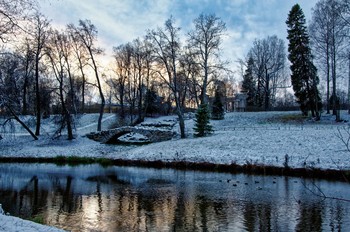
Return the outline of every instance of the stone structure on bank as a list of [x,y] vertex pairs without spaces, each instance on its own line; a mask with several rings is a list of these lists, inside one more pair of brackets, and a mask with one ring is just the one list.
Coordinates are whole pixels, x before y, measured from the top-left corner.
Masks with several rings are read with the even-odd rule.
[[139,143],[137,144],[148,143],[160,142],[163,141],[170,140],[177,134],[173,130],[169,129],[150,127],[138,127],[124,126],[126,127],[121,127],[113,129],[97,132],[93,132],[86,135],[90,139],[103,143],[111,144],[126,143]]

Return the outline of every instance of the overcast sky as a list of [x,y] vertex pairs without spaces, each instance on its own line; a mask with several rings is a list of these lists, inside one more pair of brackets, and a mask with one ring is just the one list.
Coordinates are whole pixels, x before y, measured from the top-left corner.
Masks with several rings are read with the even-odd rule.
[[255,39],[261,39],[273,35],[277,35],[280,39],[285,39],[287,35],[285,22],[289,11],[294,4],[299,3],[305,15],[308,22],[311,17],[311,10],[318,0],[199,0],[86,0],[82,1],[78,0],[47,0],[39,2],[42,6],[42,12],[51,20],[53,25],[65,25],[69,23],[77,24],[79,19],[89,19],[98,28],[100,44],[107,52],[111,50],[113,46],[117,46],[131,41],[136,38],[144,36],[147,29],[152,29],[158,26],[163,26],[164,22],[172,15],[182,30],[182,33],[186,33],[191,29],[192,21],[201,13],[210,14],[214,13],[226,23],[227,29],[227,34],[222,47],[227,58],[232,62],[245,57],[252,44]]

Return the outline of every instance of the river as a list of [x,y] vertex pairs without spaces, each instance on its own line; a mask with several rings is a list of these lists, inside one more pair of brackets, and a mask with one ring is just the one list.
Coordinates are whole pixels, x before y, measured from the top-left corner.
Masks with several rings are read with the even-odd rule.
[[276,176],[266,176],[178,170],[112,166],[104,167],[97,164],[73,166],[58,166],[54,164],[38,164],[2,163],[0,167],[0,202],[4,210],[12,215],[27,219],[39,218],[46,224],[72,231],[340,231],[350,231],[350,202],[323,198],[317,195],[350,199],[350,183]]

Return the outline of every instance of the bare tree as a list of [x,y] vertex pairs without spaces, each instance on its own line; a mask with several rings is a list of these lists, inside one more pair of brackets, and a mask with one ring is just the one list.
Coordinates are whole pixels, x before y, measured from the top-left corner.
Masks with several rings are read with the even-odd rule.
[[21,104],[21,97],[20,92],[22,79],[22,75],[21,58],[20,54],[12,53],[6,53],[1,55],[0,60],[0,82],[3,97],[7,98],[7,103],[11,103],[11,104],[16,111],[19,111]]
[[[142,41],[142,48],[141,46],[142,53],[142,57],[143,63],[142,61],[143,73],[143,84],[146,89],[146,93],[147,95],[147,91],[151,91],[155,89],[156,81],[154,77],[154,73],[152,70],[153,59],[152,52],[152,45],[148,40],[146,36]],[[149,107],[148,103],[149,103],[145,98],[144,103],[143,111],[145,115]]]
[[35,74],[35,78],[36,112],[36,126],[35,135],[40,135],[41,118],[42,114],[41,110],[40,79],[39,81],[40,72],[39,68],[41,60],[43,56],[43,50],[48,37],[49,22],[41,13],[36,13],[33,19],[31,31],[32,40],[34,56]]
[[0,40],[4,43],[8,41],[9,37],[13,35],[18,29],[21,29],[20,22],[26,18],[31,10],[35,7],[36,1],[34,0],[0,0]]
[[29,106],[30,90],[31,86],[34,79],[34,53],[29,40],[26,37],[25,39],[18,50],[22,54],[21,63],[23,73],[22,82],[22,110],[22,114],[26,115],[29,111],[29,109],[28,104]]
[[255,40],[253,46],[249,52],[248,56],[252,58],[253,62],[253,74],[255,78],[256,84],[256,96],[255,103],[259,106],[263,106],[265,110],[269,109],[271,105],[271,100],[275,99],[276,92],[278,88],[282,87],[285,75],[284,75],[286,60],[285,48],[283,40],[277,38],[277,36],[270,36],[266,38],[261,40]]
[[[77,112],[76,104],[75,86],[73,72],[73,52],[74,54],[73,46],[73,42],[74,42],[68,31],[63,31],[59,37],[62,40],[61,45],[62,45],[61,49],[62,55],[64,59],[66,72],[68,76],[69,80],[69,98],[67,98],[69,103],[68,107],[71,108],[68,110],[74,114],[78,113]],[[57,31],[56,34],[57,36]]]
[[201,83],[201,88],[200,99],[202,104],[207,103],[206,94],[207,96],[207,89],[210,76],[214,71],[223,67],[226,63],[221,62],[219,58],[220,56],[220,47],[222,43],[222,37],[226,30],[226,26],[224,22],[219,18],[214,15],[206,15],[202,14],[194,20],[195,29],[188,34],[189,40],[189,46],[192,50],[193,54],[195,54],[197,61],[200,66],[202,70],[201,74],[202,78]]
[[[312,39],[315,49],[317,55],[323,60],[326,65],[327,91],[327,105],[329,105],[329,82],[331,76],[332,82],[332,96],[333,114],[336,115],[336,120],[339,121],[340,119],[337,93],[337,70],[340,62],[341,53],[343,49],[345,39],[347,33],[346,26],[343,15],[345,8],[342,4],[343,0],[322,0],[318,2],[313,10],[313,19],[310,28],[311,39]],[[326,112],[330,112],[328,108]]]
[[179,37],[179,28],[174,25],[174,19],[170,17],[165,23],[164,28],[159,28],[156,30],[149,31],[147,36],[152,43],[154,48],[155,66],[155,70],[156,72],[170,90],[173,96],[175,102],[176,108],[176,112],[178,116],[179,120],[181,138],[185,138],[185,127],[183,111],[184,107],[181,100],[181,83],[183,83],[179,81],[178,73],[177,69],[179,64],[179,60],[181,53],[181,47]]
[[78,80],[80,81],[81,95],[81,101],[80,112],[84,113],[85,111],[85,94],[87,81],[85,72],[85,68],[88,64],[88,54],[86,49],[84,49],[84,45],[79,38],[75,32],[75,26],[71,24],[70,23],[67,27],[67,31],[70,38],[72,48],[77,64],[77,68],[80,75],[78,75]]
[[199,85],[198,81],[197,77],[200,76],[201,69],[200,65],[196,62],[195,57],[191,52],[191,50],[186,48],[183,50],[185,50],[180,59],[179,72],[182,77],[182,82],[183,80],[182,87],[182,100],[184,106],[187,99],[191,105],[193,102],[197,108],[199,107],[200,103],[199,94],[197,94],[201,92],[200,83]]
[[132,49],[130,43],[123,45],[114,48],[114,54],[113,54],[115,61],[115,66],[114,70],[113,70],[116,76],[112,83],[114,86],[115,91],[114,95],[119,102],[121,110],[120,115],[120,116],[123,120],[125,117],[125,106],[124,101],[125,103],[126,88],[129,77],[131,74],[131,63]]
[[114,56],[116,63],[115,62],[116,67],[114,71],[117,77],[113,82],[116,88],[116,97],[121,104],[121,115],[124,116],[124,100],[129,102],[130,117],[133,117],[133,112],[137,109],[138,116],[136,122],[144,121],[143,120],[146,109],[146,103],[144,100],[144,96],[150,84],[151,68],[151,50],[149,42],[148,42],[139,38],[132,42],[114,48]]
[[55,30],[50,33],[50,37],[47,45],[46,52],[50,64],[55,77],[59,84],[59,89],[58,87],[60,103],[61,105],[62,119],[60,127],[57,133],[61,135],[61,130],[65,127],[67,127],[68,140],[72,140],[74,138],[73,134],[72,125],[71,114],[67,105],[67,99],[71,96],[68,94],[66,92],[65,86],[67,86],[67,82],[69,83],[68,86],[70,85],[70,80],[65,50],[67,47],[67,43],[69,43],[68,38],[65,34],[59,32],[59,31]]
[[102,53],[102,51],[100,48],[96,47],[97,33],[98,33],[96,27],[88,20],[79,20],[79,26],[77,27],[73,27],[71,28],[75,28],[75,33],[82,43],[88,54],[91,62],[90,65],[95,75],[96,81],[96,85],[98,89],[101,102],[97,127],[97,131],[101,131],[102,125],[102,121],[104,110],[105,103],[105,99],[100,78],[98,67],[96,60],[96,56]]
[[321,69],[325,70],[326,76],[326,104],[327,114],[331,113],[330,112],[330,106],[329,102],[330,98],[330,60],[331,56],[330,52],[331,42],[331,35],[330,15],[326,13],[328,6],[324,4],[324,1],[319,1],[313,9],[313,17],[309,28],[310,32],[310,39],[319,63],[321,63]]
[[145,42],[138,38],[138,39],[134,40],[132,44],[133,44],[133,57],[134,63],[137,79],[137,92],[138,100],[137,98],[138,110],[138,121],[140,122],[144,120],[144,109],[143,111],[144,105],[143,106],[145,91],[149,84],[148,78],[147,61],[147,60],[149,53],[147,45]]
[[341,10],[342,9],[341,13],[341,17],[345,25],[345,29],[347,32],[345,42],[346,42],[345,45],[347,48],[345,56],[344,56],[348,63],[348,106],[349,104],[348,112],[350,115],[350,41],[350,16],[350,0],[344,0],[340,2],[341,6]]
[[20,110],[20,102],[21,96],[20,98],[21,78],[23,71],[21,65],[21,57],[15,54],[10,53],[6,53],[1,55],[0,62],[0,109],[1,109],[8,113],[8,117],[3,124],[4,125],[13,119],[20,123],[21,126],[25,128],[35,140],[39,139],[37,137],[30,129],[18,116],[16,112]]

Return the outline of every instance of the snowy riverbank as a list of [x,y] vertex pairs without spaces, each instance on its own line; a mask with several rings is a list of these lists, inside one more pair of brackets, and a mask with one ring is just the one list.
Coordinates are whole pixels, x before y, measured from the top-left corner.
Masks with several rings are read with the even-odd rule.
[[20,219],[20,218],[9,216],[4,215],[0,215],[0,223],[1,221],[0,227],[0,231],[9,232],[15,231],[36,232],[61,232],[65,230],[63,230],[56,228],[35,223],[30,221]]
[[[169,141],[139,146],[121,146],[101,144],[86,138],[85,134],[96,129],[96,115],[83,115],[78,120],[75,140],[69,142],[63,138],[56,140],[51,139],[53,128],[50,120],[46,120],[43,126],[44,133],[37,142],[15,125],[16,133],[10,134],[2,134],[0,158],[47,158],[59,156],[69,156],[148,161],[181,162],[181,161],[199,163],[230,164],[234,163],[238,165],[252,164],[284,167],[288,155],[288,166],[295,168],[305,168],[336,169],[350,170],[350,153],[337,135],[339,131],[345,133],[348,126],[348,122],[335,123],[332,116],[325,115],[320,122],[286,120],[296,117],[300,112],[259,112],[255,113],[227,113],[224,120],[211,122],[215,131],[213,135],[202,138],[193,138],[193,119],[187,119],[186,124],[188,138],[184,139],[175,138]],[[60,231],[51,227],[47,227],[13,217],[0,215],[1,226],[0,231]],[[110,127],[115,120],[115,116],[107,113],[104,120],[104,129]],[[161,121],[169,121],[177,117],[171,116],[154,119],[147,119],[147,122],[155,123]],[[349,121],[349,115],[343,112],[342,118]],[[176,125],[173,130],[178,130]]]
[[[343,169],[350,170],[350,153],[337,135],[339,131],[344,132],[348,126],[348,122],[335,123],[330,115],[325,115],[320,122],[302,121],[284,121],[298,115],[300,112],[262,112],[248,113],[227,113],[224,120],[211,122],[215,131],[213,135],[202,138],[193,138],[193,119],[186,120],[186,127],[188,138],[184,139],[177,138],[168,141],[140,146],[120,146],[101,144],[84,137],[86,133],[95,129],[95,124],[85,124],[92,120],[93,115],[86,115],[82,117],[77,130],[77,138],[72,141],[68,141],[63,138],[54,141],[48,136],[41,136],[38,141],[34,141],[30,136],[21,134],[17,135],[5,136],[1,143],[0,157],[26,157],[43,158],[61,156],[72,156],[132,160],[159,161],[170,162],[174,161],[197,162],[205,162],[219,164],[235,164],[239,165],[250,164],[284,167],[287,154],[289,167],[298,168]],[[113,115],[106,115],[105,125],[112,125]],[[174,119],[174,116],[146,120],[150,121],[156,121]],[[343,111],[342,118],[348,121],[350,116]],[[49,124],[43,127],[49,128]],[[173,129],[178,131],[177,126]]]
[[15,231],[19,231],[34,232],[38,231],[38,232],[42,231],[49,232],[62,232],[65,230],[60,230],[60,229],[48,226],[43,225],[29,221],[25,220],[19,218],[6,215],[5,215],[0,203],[0,231],[8,232]]

